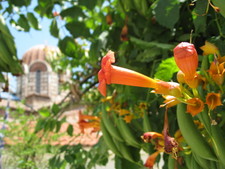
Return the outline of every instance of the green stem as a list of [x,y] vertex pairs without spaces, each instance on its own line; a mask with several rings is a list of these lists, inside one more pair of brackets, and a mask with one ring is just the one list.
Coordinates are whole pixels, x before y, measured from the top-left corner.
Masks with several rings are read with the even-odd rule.
[[197,89],[195,88],[193,88],[192,91],[193,93],[196,98],[199,98],[199,94]]

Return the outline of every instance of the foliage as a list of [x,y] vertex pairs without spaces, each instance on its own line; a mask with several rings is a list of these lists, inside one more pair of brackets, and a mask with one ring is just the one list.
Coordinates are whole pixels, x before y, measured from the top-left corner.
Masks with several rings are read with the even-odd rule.
[[90,169],[94,168],[98,165],[105,165],[108,161],[108,156],[109,156],[107,147],[101,138],[99,142],[93,147],[91,149],[87,148],[83,148],[80,144],[72,146],[66,145],[62,146],[49,161],[49,168],[61,168],[63,169],[67,167],[71,168]]
[[[6,125],[6,128],[1,128],[1,132],[4,136],[4,146],[2,152],[2,162],[3,168],[27,168],[25,169],[34,168],[47,168],[48,160],[51,155],[46,153],[46,149],[50,149],[51,146],[43,142],[45,137],[44,133],[37,135],[39,134],[34,133],[35,121],[38,120],[37,117],[31,116],[27,116],[22,109],[20,111],[16,110],[17,111],[10,111],[10,114],[12,117],[17,119],[17,121],[6,121],[2,120],[3,124]],[[51,149],[57,149],[56,147]]]
[[[168,81],[171,79],[175,81],[174,74],[177,70],[174,66],[174,62],[169,58],[173,55],[172,50],[178,42],[185,41],[190,41],[194,43],[199,54],[203,54],[199,47],[204,45],[205,40],[212,42],[218,47],[222,56],[225,54],[224,45],[225,30],[224,5],[223,1],[217,0],[208,1],[204,0],[191,1],[189,0],[156,0],[113,0],[109,1],[97,0],[76,0],[72,1],[58,0],[51,1],[39,0],[35,4],[34,13],[30,0],[22,0],[20,1],[10,0],[1,2],[1,10],[2,16],[10,24],[20,31],[24,31],[28,32],[31,28],[38,30],[40,27],[38,21],[39,17],[47,17],[50,21],[49,30],[52,36],[58,38],[58,46],[63,54],[53,63],[55,69],[63,71],[69,69],[72,75],[70,82],[66,84],[67,88],[71,89],[70,96],[76,97],[76,103],[81,103],[86,104],[95,115],[101,116],[102,110],[102,104],[107,107],[111,107],[105,103],[99,103],[100,97],[95,88],[98,82],[96,74],[100,68],[100,61],[109,49],[116,52],[116,64],[142,73],[148,76],[157,78]],[[163,124],[164,109],[158,107],[162,102],[162,97],[154,94],[150,94],[148,90],[144,88],[131,87],[118,85],[113,85],[109,88],[108,93],[112,93],[116,88],[116,94],[115,100],[122,108],[133,112],[137,111],[134,105],[138,105],[142,101],[147,103],[146,111],[147,118],[140,117],[136,119],[132,120],[130,124],[123,125],[124,128],[134,131],[133,136],[141,142],[140,137],[146,131],[140,124],[145,124],[146,129],[146,118],[150,123],[147,128],[161,133]],[[61,121],[57,118],[64,110],[68,106],[68,102],[59,107],[40,111],[42,117],[37,124],[36,130],[55,131],[60,127]],[[67,164],[75,166],[84,166],[84,163],[78,164],[76,160],[70,160],[75,155],[73,150],[77,149],[85,155],[85,159],[94,159],[101,155],[97,153],[92,156],[79,145],[74,147],[64,147],[60,151],[69,155],[65,159],[59,158],[57,155],[49,162],[53,169],[57,162],[63,166]],[[14,57],[12,59],[0,62],[0,72],[19,72],[18,60]],[[175,108],[169,110],[169,118],[170,134],[172,135],[177,131],[178,127],[176,119]],[[136,166],[132,160],[128,160],[128,155],[117,154],[116,159],[118,168],[127,164]],[[139,154],[134,145],[125,141],[122,145],[124,149],[129,148],[131,155],[135,152]],[[2,50],[13,46],[12,37],[4,37],[3,41],[10,40],[10,44],[2,46],[0,44]],[[150,154],[154,151],[142,142],[138,148],[143,149]],[[108,112],[110,119],[117,118],[121,120],[120,115],[113,116],[114,109],[112,112]],[[120,130],[117,120],[112,120],[114,126]],[[8,36],[2,28],[1,36]],[[12,47],[11,51],[15,56],[15,49]],[[12,58],[3,56],[0,59],[7,59]],[[71,135],[71,126],[67,132]],[[99,144],[105,144],[102,140]],[[163,158],[169,158],[165,154]],[[106,161],[100,163],[104,165]],[[7,52],[1,52],[2,55]],[[142,163],[137,159],[138,163]],[[113,144],[115,140],[113,137]]]

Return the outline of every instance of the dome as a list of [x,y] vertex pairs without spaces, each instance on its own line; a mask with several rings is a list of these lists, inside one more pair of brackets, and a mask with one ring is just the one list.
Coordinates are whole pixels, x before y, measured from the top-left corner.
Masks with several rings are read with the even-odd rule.
[[58,52],[59,54],[59,49],[56,47],[44,45],[38,45],[36,46],[35,46],[31,48],[23,55],[22,59],[23,63],[29,65],[33,62],[36,61],[43,61],[52,60],[57,57]]

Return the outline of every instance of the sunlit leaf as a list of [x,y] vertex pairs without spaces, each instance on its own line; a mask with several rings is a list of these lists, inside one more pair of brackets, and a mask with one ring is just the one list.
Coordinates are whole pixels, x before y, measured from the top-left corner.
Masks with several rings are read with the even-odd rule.
[[50,113],[48,109],[41,109],[39,112],[39,114],[43,117],[49,117],[50,115]]
[[174,58],[175,57],[171,57],[171,58],[166,59],[162,61],[162,62],[157,69],[157,71],[154,76],[156,79],[165,80],[163,81],[168,81],[172,78],[174,73],[179,71],[179,69],[176,64]]

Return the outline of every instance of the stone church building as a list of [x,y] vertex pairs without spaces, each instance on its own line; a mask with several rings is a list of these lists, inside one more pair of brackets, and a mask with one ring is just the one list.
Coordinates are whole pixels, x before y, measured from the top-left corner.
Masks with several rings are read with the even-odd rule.
[[26,100],[26,105],[30,107],[34,110],[37,110],[42,107],[52,105],[50,104],[60,102],[64,98],[67,93],[66,91],[61,91],[61,82],[69,79],[69,72],[62,74],[53,71],[51,66],[48,61],[51,60],[51,61],[59,55],[59,48],[55,47],[43,45],[38,45],[31,48],[23,55],[22,60],[22,64],[24,71],[23,75],[17,77],[17,91],[16,95],[22,100]]

